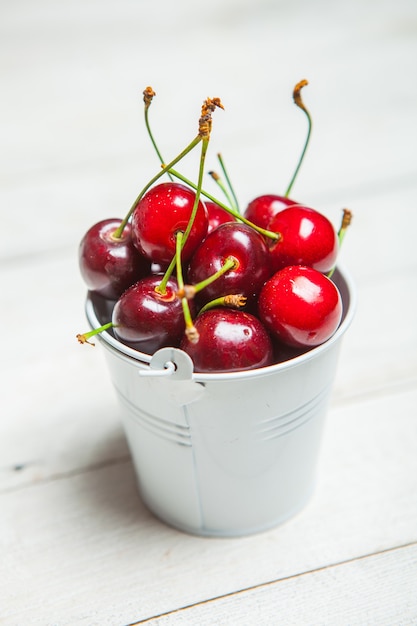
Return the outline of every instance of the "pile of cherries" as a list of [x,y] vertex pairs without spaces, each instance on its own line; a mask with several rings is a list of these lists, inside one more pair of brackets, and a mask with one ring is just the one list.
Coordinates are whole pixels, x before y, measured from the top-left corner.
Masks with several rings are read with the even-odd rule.
[[[109,302],[112,316],[106,325],[77,337],[81,343],[88,342],[93,335],[111,328],[116,338],[138,351],[150,354],[165,346],[179,347],[191,356],[196,372],[229,372],[263,367],[288,359],[328,340],[338,328],[342,315],[342,302],[340,294],[332,279],[341,240],[350,220],[350,212],[345,209],[341,227],[337,233],[330,220],[318,211],[293,201],[288,197],[295,175],[285,195],[265,195],[255,198],[241,214],[220,155],[218,155],[227,184],[216,173],[210,172],[226,196],[224,204],[203,190],[202,183],[205,156],[210,135],[212,111],[223,106],[218,98],[203,103],[198,135],[180,155],[165,165],[151,134],[147,114],[154,92],[148,87],[144,92],[145,118],[149,133],[162,164],[161,168],[142,190],[124,219],[115,218],[103,220],[91,227],[82,239],[79,250],[79,267],[88,290]],[[174,169],[175,165],[198,144],[202,146],[198,183],[191,182]],[[311,119],[299,93],[307,81],[301,81],[294,89],[294,101],[308,115],[309,131],[302,156],[305,152],[311,129]],[[161,176],[170,178],[160,183]]]

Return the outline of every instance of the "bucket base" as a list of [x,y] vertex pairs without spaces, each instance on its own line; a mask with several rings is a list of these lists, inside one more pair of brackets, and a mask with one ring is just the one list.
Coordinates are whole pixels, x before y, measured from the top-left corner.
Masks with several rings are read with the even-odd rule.
[[256,527],[233,529],[212,529],[203,527],[199,528],[194,527],[184,524],[165,516],[164,514],[158,511],[147,502],[143,496],[139,486],[138,488],[139,496],[146,507],[157,519],[174,529],[194,536],[210,538],[239,538],[258,534],[269,531],[285,523],[303,511],[309,503],[312,498],[314,491],[314,487],[310,492],[307,497],[292,510],[287,512],[277,519]]
[[136,474],[138,488],[142,501],[155,516],[174,528],[194,535],[212,537],[235,537],[259,533],[281,524],[303,509],[312,495],[316,481],[316,462],[318,457],[328,395],[327,390],[312,405],[305,406],[300,410],[301,420],[292,413],[277,426],[274,420],[268,420],[260,429],[257,416],[237,414],[235,421],[211,412],[207,419],[191,418],[189,406],[188,419],[189,427],[183,432],[166,433],[157,428],[156,420],[142,414],[124,400],[122,416]]

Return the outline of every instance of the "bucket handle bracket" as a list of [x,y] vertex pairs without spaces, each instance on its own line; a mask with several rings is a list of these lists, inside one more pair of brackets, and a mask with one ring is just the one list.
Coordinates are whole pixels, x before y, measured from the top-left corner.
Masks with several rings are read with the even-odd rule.
[[182,350],[171,347],[163,348],[154,353],[149,364],[148,368],[139,370],[139,376],[160,377],[168,377],[177,380],[191,380],[193,376],[193,362],[190,356]]

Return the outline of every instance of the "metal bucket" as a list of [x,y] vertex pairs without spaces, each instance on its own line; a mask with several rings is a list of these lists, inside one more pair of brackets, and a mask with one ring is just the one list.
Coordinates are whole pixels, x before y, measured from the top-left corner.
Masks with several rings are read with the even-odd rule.
[[[262,531],[281,523],[303,509],[313,492],[323,424],[335,374],[341,340],[352,319],[355,307],[352,281],[345,272],[336,271],[333,277],[341,292],[344,308],[343,320],[335,335],[324,344],[288,361],[263,368],[243,372],[194,374],[192,361],[183,351],[172,348],[161,349],[152,356],[134,350],[121,343],[108,331],[98,336],[104,347],[112,380],[122,407],[121,415],[136,472],[141,497],[152,512],[168,524],[190,533],[211,536],[240,536]],[[110,312],[100,298],[88,295],[85,312],[92,329],[110,320]]]

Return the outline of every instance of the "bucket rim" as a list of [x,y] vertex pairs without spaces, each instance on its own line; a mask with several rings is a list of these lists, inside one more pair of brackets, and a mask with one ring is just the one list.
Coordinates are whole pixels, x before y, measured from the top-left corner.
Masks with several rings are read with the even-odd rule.
[[[344,267],[339,265],[335,271],[334,278],[339,278],[344,284],[348,302],[347,307],[343,312],[342,320],[337,330],[326,342],[290,359],[267,366],[253,369],[228,372],[192,372],[192,380],[203,383],[214,381],[231,380],[239,380],[267,376],[296,367],[303,363],[316,358],[333,347],[342,337],[353,321],[357,305],[357,297],[355,285],[351,275]],[[117,339],[109,331],[104,331],[96,336],[101,344],[112,352],[116,352],[118,356],[131,362],[142,368],[149,366],[153,356],[139,351],[126,345]],[[104,323],[98,319],[95,309],[92,292],[88,292],[85,303],[85,311],[87,319],[92,329],[98,328]],[[341,293],[343,301],[343,294],[340,285],[337,285]]]

